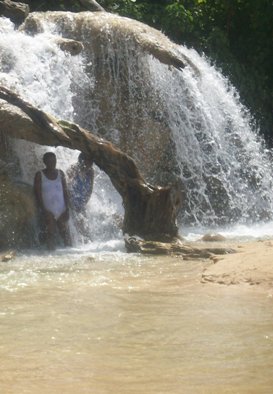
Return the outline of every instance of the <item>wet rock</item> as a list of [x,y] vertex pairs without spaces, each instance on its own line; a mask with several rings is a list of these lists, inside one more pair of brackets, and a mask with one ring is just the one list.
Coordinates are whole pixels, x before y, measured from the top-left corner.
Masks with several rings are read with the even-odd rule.
[[201,238],[201,241],[208,242],[216,242],[225,241],[225,237],[220,234],[208,234],[210,233],[206,234]]
[[35,17],[35,13],[30,13],[27,18],[24,22],[19,28],[19,30],[23,31],[28,34],[33,36],[34,35],[45,32],[41,21],[40,19]]
[[55,41],[60,48],[62,50],[68,52],[73,56],[78,55],[83,49],[83,44],[80,42],[75,40],[59,38],[60,39],[55,40]]
[[29,6],[26,4],[18,2],[16,2],[8,0],[3,0],[1,1],[0,2],[0,15],[10,19],[14,24],[18,26],[22,23],[29,13]]

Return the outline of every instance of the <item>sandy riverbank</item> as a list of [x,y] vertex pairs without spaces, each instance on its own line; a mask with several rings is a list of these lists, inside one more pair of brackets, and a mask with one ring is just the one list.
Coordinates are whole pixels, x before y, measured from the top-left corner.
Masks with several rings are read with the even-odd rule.
[[148,255],[176,255],[186,261],[197,262],[203,261],[204,263],[200,276],[201,283],[215,283],[223,285],[248,285],[258,287],[263,290],[273,289],[273,240],[239,241],[226,239],[220,235],[206,234],[200,241],[192,242],[179,241],[172,243],[165,243],[149,241],[145,241],[132,237],[127,240],[127,245],[131,246],[131,251]]
[[264,241],[258,241],[242,243],[233,245],[232,248],[235,249],[236,253],[218,256],[213,259],[211,264],[208,264],[204,270],[201,281],[205,284],[209,282],[227,285],[247,284],[253,286],[259,286],[260,289],[268,290],[273,288],[273,240],[266,240]]

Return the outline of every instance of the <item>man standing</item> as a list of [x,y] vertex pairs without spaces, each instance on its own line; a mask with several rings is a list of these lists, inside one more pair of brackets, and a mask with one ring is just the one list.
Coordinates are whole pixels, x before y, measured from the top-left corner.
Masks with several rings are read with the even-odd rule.
[[78,230],[85,239],[87,241],[90,235],[89,232],[89,228],[86,217],[86,206],[91,196],[93,188],[94,176],[93,161],[91,157],[81,152],[78,157],[78,162],[71,167],[68,171],[69,185],[70,199],[71,207],[74,213],[75,223]]

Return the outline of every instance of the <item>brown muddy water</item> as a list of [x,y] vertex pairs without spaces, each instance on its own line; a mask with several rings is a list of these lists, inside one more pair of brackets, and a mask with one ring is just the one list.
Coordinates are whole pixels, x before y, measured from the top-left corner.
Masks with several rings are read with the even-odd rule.
[[39,255],[23,255],[8,263],[0,263],[0,394],[82,393],[103,394],[161,394],[201,393],[205,394],[240,393],[273,393],[273,319],[272,296],[269,292],[260,294],[252,287],[224,286],[200,283],[201,272],[206,262],[183,261],[174,257],[146,257],[121,253],[100,253],[89,255],[59,253],[53,256]]

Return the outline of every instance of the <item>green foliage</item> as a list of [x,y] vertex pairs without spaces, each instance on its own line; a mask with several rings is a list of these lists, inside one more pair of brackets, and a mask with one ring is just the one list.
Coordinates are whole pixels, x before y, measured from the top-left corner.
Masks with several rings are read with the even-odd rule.
[[82,6],[80,5],[79,1],[75,0],[22,0],[22,2],[29,4],[31,12],[32,11],[70,11],[77,12],[82,10]]
[[215,61],[217,65],[221,67],[224,73],[228,76],[239,91],[243,101],[252,111],[261,127],[264,134],[268,140],[272,140],[272,131],[273,115],[272,111],[273,101],[273,20],[273,2],[269,0],[206,0],[202,5],[201,17],[197,31],[199,28],[201,39],[199,43],[201,49]]

